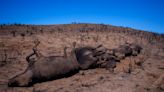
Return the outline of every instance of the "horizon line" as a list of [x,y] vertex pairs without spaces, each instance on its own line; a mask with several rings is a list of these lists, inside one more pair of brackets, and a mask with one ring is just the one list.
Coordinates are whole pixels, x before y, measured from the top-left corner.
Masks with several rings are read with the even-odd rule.
[[164,33],[160,32],[162,33],[158,32],[155,32],[150,30],[146,30],[133,27],[125,26],[121,26],[107,23],[102,23],[88,22],[77,22],[63,23],[48,23],[50,24],[46,23],[20,23],[17,22],[13,23],[0,23],[0,25],[10,25],[8,26],[13,25],[21,25],[19,26],[24,25],[28,25],[41,26],[55,25],[63,25],[76,24],[91,24],[95,25],[93,24],[98,25],[104,25],[117,27],[128,28],[140,31],[144,31],[158,34],[164,34]]

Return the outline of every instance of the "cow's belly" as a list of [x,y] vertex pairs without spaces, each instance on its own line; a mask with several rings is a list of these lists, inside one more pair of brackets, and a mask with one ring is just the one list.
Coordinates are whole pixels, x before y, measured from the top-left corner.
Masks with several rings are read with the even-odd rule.
[[75,69],[75,68],[72,63],[73,62],[71,62],[64,58],[48,58],[42,61],[36,62],[33,68],[32,69],[34,77],[39,79],[40,78],[49,79],[53,77],[59,77],[64,74],[66,74]]

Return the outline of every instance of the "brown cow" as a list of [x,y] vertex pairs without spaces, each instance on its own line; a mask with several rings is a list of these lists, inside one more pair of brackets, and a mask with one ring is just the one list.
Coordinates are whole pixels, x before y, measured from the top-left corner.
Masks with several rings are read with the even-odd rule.
[[[73,74],[79,70],[79,68],[84,69],[88,69],[91,65],[95,64],[96,60],[97,59],[93,57],[93,50],[95,50],[95,49],[87,47],[75,48],[75,45],[70,55],[68,56],[66,51],[66,47],[64,50],[64,56],[52,56],[46,57],[42,55],[38,52],[36,48],[33,49],[33,53],[26,57],[26,61],[27,60],[29,65],[28,66],[26,70],[22,73],[10,79],[8,85],[11,86],[30,86],[30,85],[35,83],[36,82],[40,82],[57,78],[65,77],[71,75],[69,74]],[[34,55],[38,56],[37,57],[37,59],[35,60],[31,58]]]
[[[70,74],[75,72],[73,71],[77,71],[79,67],[79,65],[76,58],[75,53],[73,53],[73,50],[70,56],[69,57],[65,54],[64,56],[52,56],[46,57],[42,56],[38,56],[36,61],[30,58],[30,57],[36,54],[38,54],[36,50],[34,49],[33,48],[33,53],[28,56],[27,55],[27,60],[29,64],[26,70],[22,73],[10,79],[8,85],[11,86],[29,86],[34,83],[37,82],[49,80],[56,78],[63,77],[67,74],[69,75]],[[66,54],[66,49],[64,51]]]

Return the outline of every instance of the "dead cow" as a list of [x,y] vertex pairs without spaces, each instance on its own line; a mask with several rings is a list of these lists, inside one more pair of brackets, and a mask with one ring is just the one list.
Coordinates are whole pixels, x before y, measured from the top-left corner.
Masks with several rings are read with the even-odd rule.
[[[33,53],[28,56],[27,56],[26,60],[27,60],[29,65],[28,66],[26,70],[22,73],[10,79],[8,85],[11,86],[29,86],[34,83],[39,82],[45,81],[57,78],[65,77],[68,75],[73,74],[79,70],[80,69],[88,69],[94,66],[100,65],[105,68],[109,68],[114,69],[112,68],[116,67],[116,62],[120,61],[116,59],[118,58],[118,57],[116,53],[119,52],[124,56],[136,54],[140,53],[140,47],[135,45],[128,45],[128,44],[124,46],[120,49],[119,48],[114,50],[114,54],[111,54],[107,53],[107,49],[101,49],[102,45],[99,46],[94,48],[95,47],[83,47],[75,48],[76,43],[73,43],[74,47],[72,50],[70,55],[68,56],[66,51],[66,47],[64,50],[64,56],[52,56],[46,57],[40,54],[39,53],[36,48],[33,49]],[[31,58],[34,55],[36,55],[37,59],[36,60]],[[101,61],[105,61],[106,62],[101,62]],[[101,60],[98,59],[100,58]]]
[[[42,55],[40,55],[36,49],[36,48],[33,49],[33,53],[28,56],[27,56],[26,60],[27,60],[29,64],[26,70],[22,73],[10,79],[8,85],[11,86],[29,86],[34,83],[36,82],[40,82],[52,79],[58,78],[65,77],[68,75],[73,74],[79,70],[79,68],[84,69],[88,69],[91,65],[95,64],[96,60],[96,58],[94,58],[93,53],[95,49],[87,47],[76,48],[75,50],[75,44],[74,47],[69,56],[67,55],[66,48],[64,50],[64,56],[52,56],[46,57]],[[35,60],[31,58],[34,54],[35,55],[37,56],[37,60]]]
[[[78,70],[79,66],[79,63],[78,65],[77,60],[74,51],[72,51],[70,56],[69,57],[65,54],[64,56],[51,56],[47,57],[41,56],[37,57],[37,60],[35,60],[31,59],[31,56],[38,54],[35,49],[33,49],[33,53],[28,56],[27,55],[27,60],[29,64],[26,70],[22,73],[10,79],[8,85],[11,86],[29,86],[34,83],[37,82],[49,80],[55,78],[61,77],[63,75],[64,78],[65,74],[73,73],[74,71]],[[65,52],[66,54],[66,51]]]
[[142,47],[136,44],[133,44],[127,43],[123,45],[121,45],[117,48],[112,50],[114,51],[113,52],[114,56],[115,56],[119,59],[121,59],[119,60],[123,59],[128,56],[137,56],[140,52],[142,49]]

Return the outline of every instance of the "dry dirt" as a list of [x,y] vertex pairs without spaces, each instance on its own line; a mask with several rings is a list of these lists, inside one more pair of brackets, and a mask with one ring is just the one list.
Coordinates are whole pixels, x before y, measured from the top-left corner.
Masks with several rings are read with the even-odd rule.
[[[1,62],[0,71],[0,92],[164,92],[164,43],[156,44],[151,44],[145,39],[141,39],[140,37],[132,36],[127,35],[122,33],[101,32],[97,32],[62,32],[61,33],[57,32],[40,34],[36,34],[31,36],[24,36],[26,37],[18,36],[14,37],[10,36],[0,36]],[[85,70],[81,70],[76,74],[70,77],[63,78],[45,82],[35,84],[31,87],[8,87],[7,84],[8,80],[14,76],[22,72],[26,69],[27,65],[25,58],[28,54],[32,52],[32,48],[36,39],[37,39],[42,43],[38,47],[39,51],[45,56],[54,55],[63,55],[63,50],[64,46],[68,46],[71,50],[73,42],[77,42],[77,46],[94,46],[99,44],[103,44],[103,46],[110,49],[115,48],[122,44],[126,42],[132,43],[136,43],[142,46],[143,49],[140,55],[133,57],[128,57],[123,60],[119,63],[117,65],[113,72],[102,68],[91,69]],[[5,50],[7,54],[7,61],[2,61],[5,58],[4,51]]]

